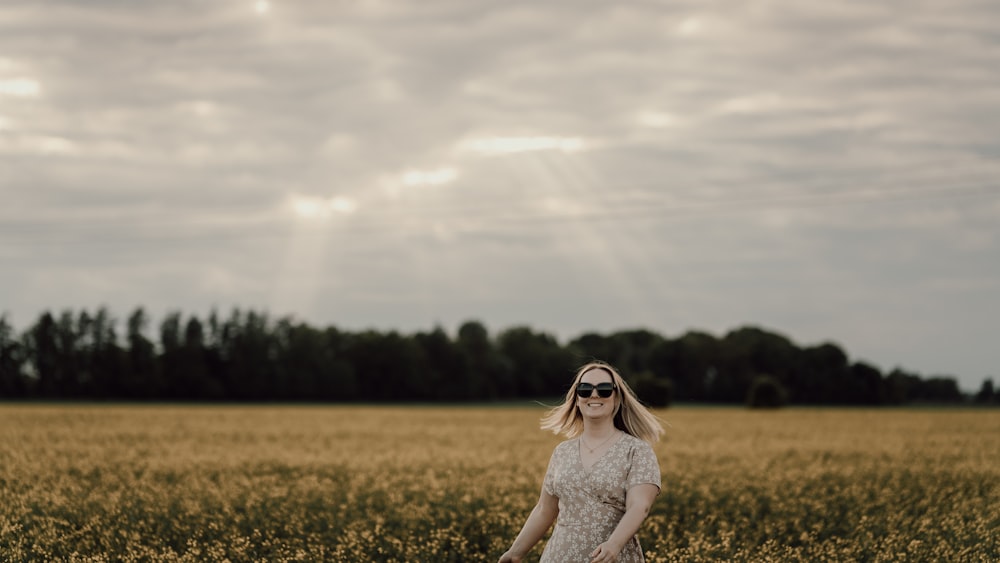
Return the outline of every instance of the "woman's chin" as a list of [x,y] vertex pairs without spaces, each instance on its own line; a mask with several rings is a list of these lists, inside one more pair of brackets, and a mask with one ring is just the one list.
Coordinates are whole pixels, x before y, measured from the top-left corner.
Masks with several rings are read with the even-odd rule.
[[596,408],[584,406],[579,410],[584,417],[592,419],[597,419],[606,418],[610,416],[612,411],[606,407]]

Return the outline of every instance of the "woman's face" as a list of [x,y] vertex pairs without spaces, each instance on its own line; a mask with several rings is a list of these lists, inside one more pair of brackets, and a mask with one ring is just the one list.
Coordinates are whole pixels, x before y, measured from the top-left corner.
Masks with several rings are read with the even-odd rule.
[[577,407],[584,416],[590,418],[597,418],[610,417],[614,415],[618,389],[612,389],[610,395],[606,397],[600,397],[601,390],[614,385],[612,376],[608,372],[594,367],[583,374],[577,386],[578,391],[583,384],[584,390],[589,389],[589,395],[583,398],[577,392]]

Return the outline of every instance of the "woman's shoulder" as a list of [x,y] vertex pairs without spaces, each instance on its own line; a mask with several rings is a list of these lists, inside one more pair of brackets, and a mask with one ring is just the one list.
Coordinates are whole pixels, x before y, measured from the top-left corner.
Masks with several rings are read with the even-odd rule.
[[576,444],[578,440],[577,438],[572,438],[558,443],[553,449],[550,457],[552,461],[569,459],[578,451]]
[[627,432],[623,432],[622,441],[631,450],[648,450],[652,451],[652,446],[647,441],[632,435]]
[[580,437],[574,437],[569,439],[562,441],[555,446],[554,451],[557,452],[562,452],[571,450],[576,448]]

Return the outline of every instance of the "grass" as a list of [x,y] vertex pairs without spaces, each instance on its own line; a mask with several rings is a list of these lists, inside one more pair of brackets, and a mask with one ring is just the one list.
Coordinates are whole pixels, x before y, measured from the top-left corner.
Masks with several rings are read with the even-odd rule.
[[[536,500],[548,457],[559,438],[537,430],[541,407],[456,407],[32,405],[0,404],[0,561],[495,561],[513,539]],[[659,412],[670,425],[666,439],[656,445],[665,486],[639,534],[649,561],[994,561],[1000,559],[1000,412],[981,410],[917,409],[790,409],[762,412],[733,408],[681,407]]]

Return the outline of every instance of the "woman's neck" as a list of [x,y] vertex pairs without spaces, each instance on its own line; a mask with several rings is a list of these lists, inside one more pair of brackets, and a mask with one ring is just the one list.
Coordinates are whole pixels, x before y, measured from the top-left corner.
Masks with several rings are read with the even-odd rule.
[[584,426],[583,435],[589,438],[599,439],[608,437],[617,431],[617,429],[614,425],[613,420],[608,418],[596,420],[584,419]]

